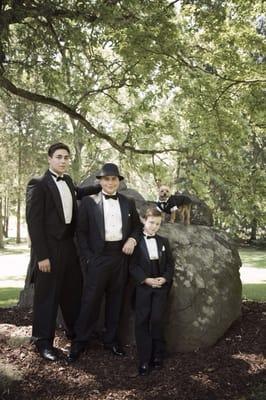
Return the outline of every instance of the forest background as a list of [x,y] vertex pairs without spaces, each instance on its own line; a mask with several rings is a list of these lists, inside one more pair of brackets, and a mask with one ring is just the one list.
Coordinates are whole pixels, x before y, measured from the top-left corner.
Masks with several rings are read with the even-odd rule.
[[156,199],[156,179],[169,184],[173,189],[186,190],[204,200],[213,212],[215,226],[244,239],[254,240],[265,236],[265,177],[264,160],[265,100],[266,28],[265,5],[264,0],[194,0],[172,1],[107,0],[89,1],[56,0],[50,1],[28,0],[2,1],[0,6],[0,247],[4,247],[4,236],[8,234],[10,216],[16,215],[16,242],[21,241],[21,227],[24,217],[25,188],[30,176],[42,174],[47,166],[47,148],[52,142],[63,141],[70,145],[72,153],[71,174],[76,182],[80,182],[106,162],[117,162],[129,186],[135,188],[148,200]]

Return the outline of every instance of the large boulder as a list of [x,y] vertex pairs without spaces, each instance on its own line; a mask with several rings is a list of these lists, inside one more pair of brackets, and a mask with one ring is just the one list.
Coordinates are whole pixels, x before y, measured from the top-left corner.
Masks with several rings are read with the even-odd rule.
[[[213,345],[218,339],[222,337],[231,324],[240,316],[241,308],[241,293],[242,289],[239,271],[241,261],[235,246],[224,233],[209,227],[177,224],[170,224],[166,223],[161,228],[159,233],[169,239],[175,264],[175,270],[173,282],[169,297],[168,308],[166,314],[166,327],[165,332],[168,350],[172,352],[179,351],[184,352],[206,347]],[[130,298],[125,305],[124,316],[122,322],[121,333],[124,338],[124,342],[134,342],[133,327],[133,313],[130,309]],[[131,292],[130,285],[127,293]]]

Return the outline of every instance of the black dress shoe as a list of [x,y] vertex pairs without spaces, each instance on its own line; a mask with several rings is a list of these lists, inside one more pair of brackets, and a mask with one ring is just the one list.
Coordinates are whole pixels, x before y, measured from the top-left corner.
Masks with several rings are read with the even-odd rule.
[[85,349],[86,345],[84,343],[78,342],[74,342],[71,346],[69,354],[67,356],[67,360],[69,363],[73,363],[74,362],[79,358],[81,354]]
[[36,345],[36,347],[38,351],[42,358],[49,361],[57,361],[58,359],[57,355],[55,351],[52,346],[50,346],[46,344],[41,344],[37,342]]
[[162,369],[163,366],[163,362],[162,358],[154,358],[151,363],[151,365],[154,369],[158,370]]
[[125,356],[126,354],[122,347],[120,345],[116,344],[104,344],[104,348],[111,351],[114,355],[118,356],[122,357],[120,356]]
[[140,365],[138,369],[138,372],[140,376],[145,376],[149,375],[150,371],[150,368],[148,363],[144,363]]

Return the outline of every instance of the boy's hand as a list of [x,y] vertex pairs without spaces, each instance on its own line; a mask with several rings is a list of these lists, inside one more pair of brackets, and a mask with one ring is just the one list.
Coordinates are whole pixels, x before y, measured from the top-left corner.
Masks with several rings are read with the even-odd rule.
[[51,272],[51,266],[50,261],[49,259],[45,259],[43,260],[38,262],[38,266],[40,271],[42,272],[46,272],[47,273]]
[[163,277],[159,277],[155,280],[157,280],[157,283],[160,287],[166,283],[166,279]]
[[131,255],[133,252],[136,245],[136,241],[135,239],[130,237],[125,243],[122,249],[122,252],[126,254],[127,255]]
[[160,287],[159,283],[158,285],[158,280],[154,278],[146,278],[144,281],[145,284],[154,288]]

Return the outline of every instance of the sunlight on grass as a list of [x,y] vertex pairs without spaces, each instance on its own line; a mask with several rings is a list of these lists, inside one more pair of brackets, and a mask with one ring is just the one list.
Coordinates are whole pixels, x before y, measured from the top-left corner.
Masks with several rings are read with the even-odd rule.
[[249,300],[262,301],[266,301],[266,284],[243,284],[242,297]]
[[262,268],[266,268],[266,251],[253,249],[239,249],[240,258],[241,258],[243,264],[249,264],[247,265],[251,267]]
[[19,298],[19,294],[22,289],[23,288],[16,288],[10,287],[8,288],[0,288],[0,307],[8,307],[13,306],[17,304]]

